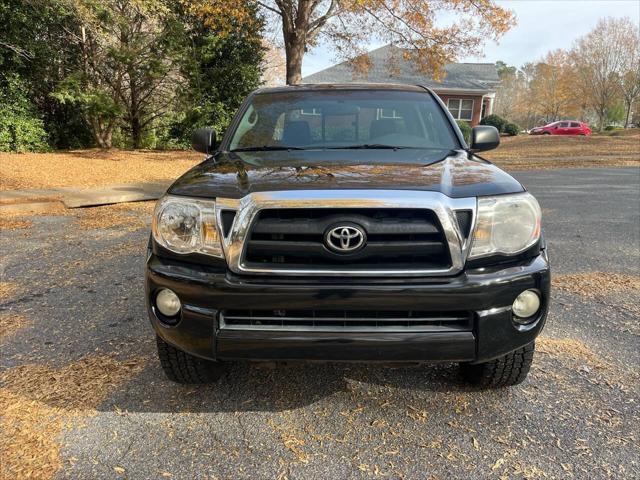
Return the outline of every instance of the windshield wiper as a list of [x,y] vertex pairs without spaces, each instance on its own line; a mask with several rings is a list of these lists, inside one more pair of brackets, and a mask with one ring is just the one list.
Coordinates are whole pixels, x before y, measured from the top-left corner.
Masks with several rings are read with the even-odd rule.
[[298,150],[305,150],[301,147],[287,146],[270,146],[266,145],[264,146],[258,146],[239,148],[231,150],[229,151],[234,152],[241,152],[262,151],[275,151]]
[[382,144],[361,144],[357,145],[340,146],[330,147],[325,147],[328,149],[391,149],[395,150],[397,149],[401,149],[414,148],[412,147],[402,146],[398,146]]

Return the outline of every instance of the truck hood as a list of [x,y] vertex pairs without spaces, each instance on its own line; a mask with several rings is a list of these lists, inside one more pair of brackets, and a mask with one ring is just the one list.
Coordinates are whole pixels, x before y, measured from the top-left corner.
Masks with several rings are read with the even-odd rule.
[[217,197],[238,199],[253,192],[312,189],[382,189],[436,191],[453,198],[504,194],[524,191],[521,184],[512,177],[494,165],[477,157],[470,158],[465,151],[406,149],[393,150],[307,150],[248,152],[222,152],[189,170],[169,188],[168,193],[183,196],[213,198]]

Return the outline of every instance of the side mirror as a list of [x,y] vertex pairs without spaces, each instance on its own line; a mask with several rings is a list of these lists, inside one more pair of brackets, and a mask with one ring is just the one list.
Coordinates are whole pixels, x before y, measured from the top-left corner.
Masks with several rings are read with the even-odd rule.
[[500,143],[500,135],[497,129],[492,126],[477,126],[472,129],[470,146],[469,150],[473,152],[480,152],[495,149]]
[[204,153],[208,155],[214,152],[216,145],[216,134],[214,130],[209,128],[201,128],[194,131],[192,135],[192,146],[194,150]]

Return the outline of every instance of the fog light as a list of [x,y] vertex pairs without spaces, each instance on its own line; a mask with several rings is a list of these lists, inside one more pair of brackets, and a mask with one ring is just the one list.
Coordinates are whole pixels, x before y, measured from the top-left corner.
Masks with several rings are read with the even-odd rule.
[[172,317],[176,316],[179,312],[181,308],[181,303],[178,297],[172,290],[166,289],[162,289],[157,293],[155,302],[158,309],[164,316],[168,317]]
[[519,323],[527,324],[538,311],[540,307],[540,296],[533,290],[526,290],[519,295],[515,300],[512,306],[512,311],[515,316],[514,320]]

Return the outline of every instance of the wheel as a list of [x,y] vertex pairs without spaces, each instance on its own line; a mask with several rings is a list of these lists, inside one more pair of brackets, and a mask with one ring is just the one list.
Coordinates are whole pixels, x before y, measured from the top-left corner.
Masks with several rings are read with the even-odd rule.
[[519,349],[504,356],[488,362],[476,364],[461,364],[461,371],[464,378],[469,382],[482,388],[498,388],[516,385],[525,380],[530,369],[533,359],[535,347],[535,341]]
[[543,135],[551,135],[551,133],[549,132],[543,132]]
[[158,336],[156,336],[158,355],[162,369],[167,377],[174,382],[186,384],[201,384],[214,382],[220,378],[224,371],[224,365],[218,362],[209,361],[196,357],[180,350],[166,343]]

